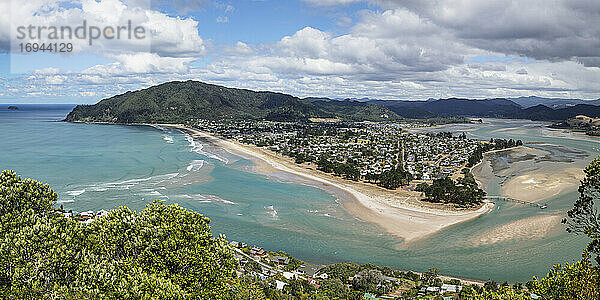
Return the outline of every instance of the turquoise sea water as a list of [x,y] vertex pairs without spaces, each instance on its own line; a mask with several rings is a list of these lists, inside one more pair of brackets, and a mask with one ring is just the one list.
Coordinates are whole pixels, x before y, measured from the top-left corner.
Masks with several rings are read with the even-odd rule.
[[[194,141],[181,132],[158,127],[59,123],[74,106],[59,106],[19,105],[20,111],[8,111],[5,105],[0,105],[0,169],[14,169],[22,175],[49,183],[59,194],[59,205],[76,211],[110,209],[125,205],[135,210],[141,210],[147,202],[157,198],[198,211],[210,217],[214,234],[225,234],[229,240],[236,240],[259,245],[270,250],[283,250],[309,262],[328,263],[351,260],[363,263],[370,262],[400,269],[422,271],[430,267],[437,267],[445,274],[485,280],[527,281],[533,275],[543,275],[551,265],[578,258],[586,240],[561,232],[542,239],[512,241],[490,245],[474,245],[469,239],[493,227],[526,217],[567,210],[577,195],[573,193],[549,200],[548,211],[501,202],[494,212],[472,221],[448,228],[422,241],[409,245],[369,224],[358,220],[346,212],[334,196],[313,186],[293,182],[285,176],[265,176],[249,172],[252,161],[235,156],[200,141]],[[468,130],[471,136],[488,139],[492,136],[518,138],[528,141],[540,141],[583,151],[590,157],[599,152],[595,141],[576,141],[546,135],[540,124],[521,121],[495,121],[487,126],[449,128],[456,131]],[[489,189],[499,189],[491,183]]]

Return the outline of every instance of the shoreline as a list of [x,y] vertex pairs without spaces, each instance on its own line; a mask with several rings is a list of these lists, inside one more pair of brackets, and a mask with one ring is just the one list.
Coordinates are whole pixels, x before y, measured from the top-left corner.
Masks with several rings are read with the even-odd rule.
[[[483,159],[471,169],[477,181],[484,186],[488,183],[495,177],[503,178],[499,188],[499,195],[503,197],[512,198],[532,203],[537,203],[547,199],[551,199],[567,192],[576,191],[580,181],[584,176],[583,170],[570,164],[556,165],[556,162],[543,162],[534,164],[535,160],[548,154],[549,152],[524,145],[521,146],[486,152]],[[497,153],[514,159],[510,166],[505,169],[495,171],[492,165],[493,156]]]
[[317,170],[298,165],[290,159],[270,151],[251,145],[247,145],[234,141],[224,139],[196,129],[174,124],[142,124],[146,125],[155,125],[173,128],[186,132],[194,138],[203,138],[221,147],[228,152],[253,160],[256,165],[253,171],[267,175],[280,171],[317,183],[312,185],[333,194],[350,214],[361,220],[375,225],[384,231],[397,237],[402,238],[404,243],[420,240],[445,228],[474,219],[494,209],[494,204],[489,202],[476,209],[459,210],[422,203],[415,199],[417,193],[399,190],[393,191],[369,184],[351,181],[336,177]]

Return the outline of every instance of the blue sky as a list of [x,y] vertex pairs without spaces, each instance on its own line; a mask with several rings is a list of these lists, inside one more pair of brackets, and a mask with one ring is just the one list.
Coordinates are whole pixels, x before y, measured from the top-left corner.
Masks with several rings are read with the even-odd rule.
[[[207,0],[186,1],[106,0],[32,0],[25,6],[14,0],[0,3],[0,45],[6,54],[0,54],[0,103],[94,103],[106,97],[172,80],[197,80],[233,87],[278,91],[302,97],[310,96],[421,100],[430,98],[457,97],[473,98],[537,96],[595,99],[600,98],[600,37],[599,2],[582,0],[575,3],[552,0],[544,15],[539,13],[539,5],[548,3],[543,1],[476,0],[467,2],[444,0],[434,2],[382,0],[219,1]],[[71,40],[76,52],[67,54],[46,53],[22,54],[18,46],[21,42],[45,42],[16,39],[16,27],[30,24],[41,26],[79,26],[83,20],[101,27],[124,24],[129,20],[145,28],[148,35],[143,41],[97,39],[92,47],[79,40]]]
[[[220,44],[230,44],[240,41],[248,43],[267,43],[276,42],[286,35],[290,35],[307,26],[343,33],[347,32],[347,28],[342,28],[336,25],[337,18],[341,16],[352,16],[359,10],[366,9],[369,5],[361,4],[356,4],[345,6],[339,9],[327,8],[318,10],[302,1],[237,1],[224,3],[221,5],[232,5],[235,9],[229,13],[225,13],[222,7],[218,5],[206,5],[206,9],[190,15],[199,22],[198,28],[201,35]],[[217,17],[228,17],[228,22],[216,22]]]

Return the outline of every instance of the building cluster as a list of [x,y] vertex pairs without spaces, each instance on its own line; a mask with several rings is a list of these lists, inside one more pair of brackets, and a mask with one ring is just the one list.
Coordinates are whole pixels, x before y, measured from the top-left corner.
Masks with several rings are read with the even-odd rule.
[[463,136],[454,137],[447,134],[438,134],[406,133],[404,137],[405,156],[404,163],[405,169],[411,173],[416,179],[430,180],[444,176],[449,176],[454,173],[461,170],[467,163],[469,158],[477,147],[482,142],[474,139],[468,139]]
[[285,281],[294,280],[305,280],[317,289],[320,287],[319,281],[328,278],[328,274],[323,272],[319,273],[320,266],[307,264],[303,262],[292,265],[292,257],[269,252],[258,246],[250,246],[243,242],[231,241],[230,245],[234,251],[234,255],[238,261],[238,273],[241,275],[259,276],[263,281],[270,277],[275,278],[276,290],[282,290],[288,283]]
[[61,215],[62,213],[65,217],[69,218],[73,218],[80,221],[81,222],[87,224],[89,224],[95,221],[96,219],[101,218],[107,215],[109,213],[105,210],[102,210],[95,212],[91,210],[87,211],[81,212],[75,212],[71,211],[67,212],[60,212]]
[[296,159],[298,163],[308,162],[317,164],[322,159],[339,164],[351,164],[359,170],[361,179],[369,180],[386,171],[401,165],[404,169],[412,174],[413,179],[431,180],[450,175],[461,170],[481,141],[467,138],[463,135],[456,136],[446,133],[419,133],[407,131],[406,128],[426,126],[421,123],[415,124],[407,123],[399,124],[377,123],[309,123],[254,121],[217,121],[199,120],[192,125],[199,129],[247,144],[251,144],[271,150]]
[[433,294],[438,294],[442,295],[450,293],[457,293],[461,291],[463,287],[462,285],[445,284],[445,283],[440,286],[424,286],[419,289],[419,295],[424,296],[422,295]]
[[[319,290],[325,281],[332,278],[326,272],[326,267],[307,264],[281,252],[270,252],[258,246],[252,246],[242,242],[231,241],[230,245],[238,262],[238,275],[257,277],[261,280],[271,282],[273,288],[279,291],[283,291],[295,280],[304,281]],[[409,299],[447,299],[456,299],[463,288],[462,283],[456,279],[443,281],[438,278],[425,283],[423,274],[408,272],[412,275],[399,277],[385,276],[379,273],[378,277],[382,287],[386,285],[385,292],[377,295],[362,291],[362,299]],[[355,289],[352,284],[360,281],[362,277],[370,277],[374,276],[372,270],[355,273],[342,282],[347,285],[349,291]]]

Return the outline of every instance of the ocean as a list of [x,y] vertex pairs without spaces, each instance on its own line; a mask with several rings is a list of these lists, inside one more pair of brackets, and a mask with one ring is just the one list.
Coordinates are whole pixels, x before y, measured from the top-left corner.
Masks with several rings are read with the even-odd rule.
[[[384,232],[373,225],[361,221],[346,212],[335,196],[313,186],[301,183],[288,176],[268,176],[250,172],[253,162],[198,140],[194,140],[180,131],[162,127],[66,123],[61,121],[75,105],[20,105],[17,111],[7,109],[8,105],[0,105],[0,169],[13,169],[24,177],[34,178],[50,184],[59,196],[58,206],[75,211],[110,209],[125,206],[138,211],[155,198],[198,211],[211,219],[213,235],[223,234],[230,240],[242,241],[273,251],[282,250],[310,263],[323,264],[346,261],[368,262],[404,270],[424,271],[432,266],[440,269],[442,274],[482,280],[510,281],[527,281],[534,275],[544,275],[553,264],[569,262],[580,257],[586,239],[565,233],[563,228],[545,237],[533,239],[524,238],[494,243],[473,243],[472,238],[509,222],[543,214],[565,213],[577,196],[575,192],[548,199],[549,208],[545,210],[507,202],[498,204],[494,211],[479,218],[443,230],[423,240],[407,245],[400,239]],[[497,120],[485,126],[455,125],[433,130],[466,131],[469,136],[485,139],[502,137],[521,139],[525,142],[534,142],[534,147],[545,147],[541,142],[585,152],[587,161],[599,153],[597,142],[585,139],[575,140],[559,135],[548,135],[540,122]],[[500,184],[497,180],[490,183],[488,189],[497,193]]]

